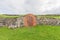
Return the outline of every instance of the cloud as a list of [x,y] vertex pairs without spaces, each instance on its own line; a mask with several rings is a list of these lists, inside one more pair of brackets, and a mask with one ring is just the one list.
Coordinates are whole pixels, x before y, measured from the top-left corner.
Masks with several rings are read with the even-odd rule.
[[[13,14],[11,13],[16,14],[22,14],[31,13],[38,14],[42,14],[53,13],[51,14],[55,13],[58,13],[59,15],[60,11],[59,13],[60,7],[60,0],[0,0],[0,13],[5,13],[9,14],[7,13]],[[56,11],[56,9],[57,9],[57,10]]]
[[[26,6],[24,6],[26,11],[27,12],[31,12],[41,14],[47,14],[48,12],[49,10],[50,12],[49,13],[55,14],[54,13],[50,11],[52,10],[53,11],[58,8],[60,7],[60,0],[27,0],[26,2]],[[58,12],[57,10],[57,12],[55,11],[57,14]]]
[[0,0],[0,12],[3,13],[16,13],[23,12],[25,10],[23,8],[24,0]]

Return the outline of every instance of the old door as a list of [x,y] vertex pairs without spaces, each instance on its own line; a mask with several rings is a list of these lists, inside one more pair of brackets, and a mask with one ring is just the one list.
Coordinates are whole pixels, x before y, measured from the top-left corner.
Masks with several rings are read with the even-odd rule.
[[27,19],[28,26],[32,26],[33,24],[33,18],[30,16],[28,16]]
[[24,22],[24,26],[28,27],[29,26],[35,26],[36,24],[36,16],[32,14],[28,14],[24,16],[23,20]]

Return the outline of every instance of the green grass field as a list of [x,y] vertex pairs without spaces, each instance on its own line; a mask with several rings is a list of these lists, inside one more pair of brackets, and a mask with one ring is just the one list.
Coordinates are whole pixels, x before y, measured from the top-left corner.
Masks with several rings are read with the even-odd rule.
[[39,17],[37,18],[44,17],[53,18],[60,19],[60,15],[40,15],[36,17]]
[[38,24],[37,26],[31,27],[25,27],[13,29],[9,29],[6,27],[1,27],[0,30],[0,40],[60,40],[60,26],[55,26],[45,25],[41,25],[39,26]]
[[16,18],[21,17],[19,15],[15,16],[3,15],[0,14],[0,18]]

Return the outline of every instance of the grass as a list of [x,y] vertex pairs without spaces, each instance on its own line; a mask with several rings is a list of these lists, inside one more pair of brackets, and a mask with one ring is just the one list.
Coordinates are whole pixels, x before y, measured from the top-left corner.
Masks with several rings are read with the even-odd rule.
[[[17,18],[21,16],[25,16],[23,15],[6,15],[0,14],[0,18]],[[43,17],[54,18],[60,19],[60,15],[37,15],[38,18]]]
[[3,15],[0,14],[0,18],[16,18],[21,17],[19,15],[15,16]]
[[39,17],[37,18],[44,17],[53,18],[60,19],[60,15],[40,15],[36,17]]
[[0,40],[60,40],[60,26],[56,26],[46,25],[41,25],[39,26],[38,24],[37,26],[31,27],[26,27],[13,29],[9,29],[5,27],[1,27],[0,30]]

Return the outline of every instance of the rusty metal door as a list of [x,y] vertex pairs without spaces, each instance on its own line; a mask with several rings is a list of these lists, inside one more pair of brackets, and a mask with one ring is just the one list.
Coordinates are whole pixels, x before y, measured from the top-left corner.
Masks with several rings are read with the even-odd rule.
[[28,15],[27,20],[28,26],[33,26],[33,17],[29,16]]

